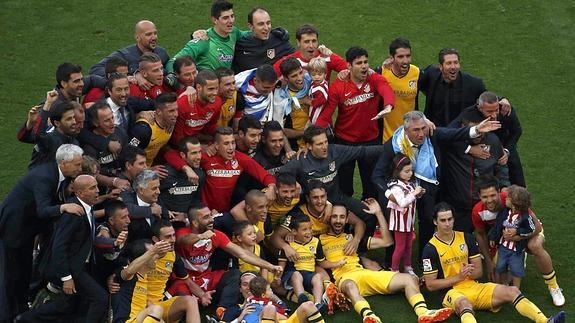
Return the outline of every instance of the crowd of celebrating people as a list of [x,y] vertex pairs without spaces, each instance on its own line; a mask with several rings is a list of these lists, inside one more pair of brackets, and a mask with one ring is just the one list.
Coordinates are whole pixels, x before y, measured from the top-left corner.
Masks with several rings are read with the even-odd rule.
[[[63,62],[56,70],[56,88],[47,92],[44,102],[31,108],[17,136],[19,141],[33,145],[29,170],[0,204],[0,322],[202,322],[326,322],[340,310],[355,310],[363,322],[395,321],[392,309],[370,307],[367,296],[403,293],[419,322],[441,322],[456,314],[464,322],[475,322],[475,310],[495,311],[509,302],[519,314],[535,322],[565,322],[565,311],[547,316],[520,291],[527,253],[532,254],[555,307],[565,303],[549,253],[545,250],[542,224],[532,210],[517,146],[522,130],[516,111],[508,99],[487,90],[482,80],[461,70],[458,50],[449,47],[439,50],[438,63],[421,69],[412,64],[409,40],[396,38],[389,45],[389,57],[379,66],[371,68],[367,49],[350,47],[343,58],[319,42],[319,31],[311,24],[301,25],[295,32],[297,48],[292,47],[287,29],[272,26],[269,12],[258,6],[248,13],[248,30],[237,29],[232,3],[216,0],[211,6],[211,28],[195,31],[182,49],[172,56],[159,45],[155,23],[143,19],[134,26],[135,44],[119,49],[92,66],[85,76],[80,66]],[[441,293],[444,301],[439,309],[429,307],[422,292]],[[354,171],[357,165],[362,192],[354,192]],[[371,250],[385,248],[378,260],[370,259]],[[423,112],[418,109],[418,93],[426,95]],[[412,244],[419,241],[415,254]]]

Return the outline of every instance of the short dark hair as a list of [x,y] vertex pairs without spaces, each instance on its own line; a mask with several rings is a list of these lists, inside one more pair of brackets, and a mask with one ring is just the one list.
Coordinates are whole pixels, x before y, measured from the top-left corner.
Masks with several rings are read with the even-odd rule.
[[496,189],[496,191],[499,187],[499,182],[497,178],[493,175],[481,175],[475,182],[475,187],[477,188],[477,192],[479,192],[482,190],[487,189],[492,187]]
[[268,284],[269,284],[266,279],[266,278],[259,276],[258,276],[254,278],[249,282],[249,289],[251,293],[254,297],[261,297],[266,294]]
[[245,221],[240,221],[235,223],[233,231],[233,236],[238,237],[236,236],[240,236],[247,227],[252,226],[254,225],[249,222],[250,221],[243,220]]
[[480,113],[475,109],[469,109],[471,110],[466,110],[462,111],[460,115],[461,119],[461,124],[464,126],[468,126],[472,123],[474,124],[478,124],[482,122],[484,118],[482,114]]
[[317,136],[322,134],[326,134],[327,135],[326,129],[322,127],[315,125],[311,125],[306,129],[304,131],[303,138],[305,143],[308,144],[312,144],[313,142],[313,138]]
[[229,76],[234,76],[235,74],[233,70],[229,68],[225,67],[221,66],[223,67],[219,67],[214,71],[218,78],[219,79]]
[[308,190],[307,189],[307,194],[308,196],[310,192],[315,189],[321,189],[326,190],[326,187],[324,183],[318,180],[314,180],[316,179],[309,181],[307,186]]
[[228,135],[233,135],[234,133],[233,129],[231,127],[225,126],[223,127],[218,127],[214,135],[214,141],[217,143],[221,137],[221,136]]
[[113,73],[110,73],[106,81],[105,90],[106,88],[106,96],[108,96],[108,94],[107,92],[112,90],[113,86],[115,81],[123,79],[127,79],[127,75],[125,74],[115,72],[111,72]]
[[252,8],[248,14],[247,19],[247,20],[249,24],[253,24],[253,15],[255,12],[260,10],[265,12],[268,13],[268,12],[265,8],[260,6],[255,6],[257,7]]
[[389,53],[392,57],[393,56],[396,54],[397,49],[402,48],[406,48],[411,50],[411,46],[409,40],[402,38],[396,38],[390,43],[389,48]]
[[283,128],[279,122],[275,120],[273,120],[268,122],[264,125],[262,135],[263,137],[267,137],[268,136],[270,132],[275,132],[279,131],[283,132]]
[[270,82],[274,83],[277,81],[278,77],[276,72],[274,68],[269,64],[265,64],[261,65],[256,69],[255,78],[262,82]]
[[107,76],[113,73],[117,72],[117,68],[123,66],[128,67],[128,62],[124,59],[121,57],[115,56],[111,56],[108,60],[105,65],[105,72],[106,76]]
[[61,84],[60,84],[62,81],[67,82],[71,79],[71,74],[76,73],[81,73],[82,69],[80,65],[78,65],[66,62],[61,64],[57,67],[56,74],[57,87],[61,89]]
[[251,115],[245,115],[239,120],[238,125],[238,131],[243,131],[241,132],[246,133],[250,128],[253,129],[262,129],[262,125],[261,125],[260,121]]
[[190,222],[190,224],[193,220],[197,220],[197,215],[198,211],[206,207],[206,205],[201,202],[197,202],[189,208],[187,213],[188,219]]
[[169,227],[173,227],[172,223],[168,220],[164,219],[159,219],[161,220],[156,221],[151,227],[152,234],[157,238],[160,238],[160,233],[162,228]]
[[102,99],[101,99],[97,101],[89,108],[91,109],[87,109],[87,117],[90,122],[95,128],[96,126],[95,121],[99,121],[98,112],[98,111],[102,111],[106,109],[111,109],[109,105],[106,100]]
[[298,211],[291,215],[289,226],[290,229],[296,230],[298,229],[300,224],[302,223],[311,222],[309,216]]
[[180,152],[187,153],[188,151],[187,145],[189,144],[196,145],[201,144],[196,136],[187,136],[180,139],[180,141],[178,143],[178,149]]
[[282,185],[294,186],[298,184],[297,183],[295,176],[289,173],[280,173],[275,176],[276,180],[276,186],[278,187]]
[[368,57],[368,53],[366,49],[359,47],[351,47],[345,52],[346,60],[349,64],[352,64],[354,60],[362,56],[364,56]]
[[301,36],[305,34],[315,34],[318,38],[319,36],[319,34],[317,29],[311,24],[304,24],[297,28],[296,33],[296,38],[297,40],[301,40]]
[[297,58],[293,57],[288,57],[280,63],[280,70],[283,76],[286,77],[291,73],[296,70],[302,68],[300,61]]
[[195,79],[196,85],[206,86],[208,80],[210,81],[214,80],[218,81],[218,78],[216,74],[211,70],[201,70],[197,75]]
[[122,210],[127,208],[126,204],[122,201],[118,200],[111,200],[106,204],[105,211],[105,217],[108,219],[116,215],[117,211]]
[[131,262],[132,261],[141,256],[148,250],[148,246],[153,245],[153,242],[149,239],[139,239],[130,243],[129,244],[126,249],[127,249],[128,258]]
[[73,105],[70,102],[66,101],[60,101],[50,108],[50,119],[53,121],[60,121],[64,113],[68,111],[73,110],[75,109]]
[[233,4],[227,1],[223,0],[217,0],[213,2],[211,9],[211,16],[215,18],[219,18],[222,12],[225,11],[232,10],[233,8]]
[[125,145],[127,146],[123,147],[119,156],[119,160],[121,165],[122,170],[125,170],[125,165],[126,163],[133,164],[136,160],[137,156],[141,156],[146,157],[146,152],[142,149],[136,146],[130,145]]
[[332,209],[337,206],[338,207],[342,207],[346,209],[346,213],[347,215],[348,208],[346,204],[341,201],[335,201],[330,203],[332,204]]
[[178,75],[180,72],[182,67],[196,65],[196,63],[193,58],[187,55],[182,55],[175,59],[174,63],[173,64],[173,69]]
[[399,179],[399,174],[404,167],[412,163],[410,158],[405,155],[401,153],[399,153],[393,158],[392,167],[392,178],[395,179]]
[[177,101],[177,97],[176,93],[172,92],[166,92],[162,93],[154,99],[154,103],[156,108],[162,108],[160,109],[166,108],[167,104],[172,103]]
[[457,55],[458,59],[460,58],[458,50],[454,48],[444,48],[442,49],[441,49],[438,55],[438,58],[439,64],[443,64],[444,62],[444,56],[448,55],[453,54]]
[[446,212],[448,211],[453,212],[453,209],[451,205],[446,202],[440,202],[434,206],[433,219],[436,220],[437,220],[438,214],[440,212]]

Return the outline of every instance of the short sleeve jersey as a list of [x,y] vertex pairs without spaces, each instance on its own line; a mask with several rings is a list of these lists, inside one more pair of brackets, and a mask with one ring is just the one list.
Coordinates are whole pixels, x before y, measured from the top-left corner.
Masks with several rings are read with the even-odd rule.
[[287,206],[281,203],[277,199],[270,204],[268,208],[268,215],[271,219],[272,225],[275,228],[286,215],[291,210],[296,207],[300,200],[296,197],[297,198],[293,198],[291,204]]
[[[325,212],[318,218],[311,214],[308,208],[307,204],[303,204],[298,207],[293,209],[289,212],[283,220],[281,226],[291,231],[290,227],[291,219],[293,212],[297,212],[302,213],[308,216],[312,224],[312,236],[318,236],[328,231],[329,227],[327,216],[326,217]],[[327,202],[329,206],[332,203]]]
[[148,285],[147,276],[137,273],[129,280],[122,280],[119,269],[116,273],[116,278],[120,285],[120,289],[118,293],[114,294],[112,298],[112,307],[114,315],[114,321],[121,322],[129,321],[127,319],[135,319],[138,313],[147,306],[148,294]]
[[[251,272],[255,272],[259,273],[261,269],[260,267],[250,264],[246,262],[242,259],[238,259],[239,269],[242,273],[250,271]],[[263,258],[261,259],[265,258],[261,249],[260,245],[256,244],[253,248],[252,252],[258,257]]]
[[[459,273],[464,265],[469,263],[470,260],[481,256],[480,252],[473,237],[469,234],[463,232],[455,231],[452,241],[444,241],[440,239],[435,235],[433,237],[424,248],[422,257],[423,273],[425,275],[437,273],[437,278],[441,279],[453,277]],[[463,284],[469,280],[464,280],[453,287]]]
[[[319,236],[319,239],[325,256],[328,261],[336,263],[345,258],[346,262],[344,266],[332,269],[332,272],[337,281],[344,273],[355,271],[359,269],[364,269],[360,262],[359,256],[355,253],[351,255],[346,255],[344,251],[346,244],[353,239],[353,234],[343,233],[338,234],[326,233]],[[362,240],[360,247],[362,249],[368,249],[371,242],[371,236],[370,238]]]
[[[200,240],[193,244],[179,243],[176,244],[176,251],[181,258],[190,276],[195,276],[207,271],[210,264],[210,260],[216,248],[224,248],[230,243],[230,239],[222,232],[218,230],[213,230],[215,234],[211,239],[206,239]],[[192,233],[191,229],[187,227],[181,228],[176,231],[176,238]]]
[[237,91],[233,93],[233,98],[229,99],[226,100],[221,106],[221,110],[217,124],[218,127],[230,126],[230,122],[233,118],[236,113],[236,109]]
[[188,275],[181,258],[177,256],[175,251],[168,252],[164,257],[157,260],[155,269],[151,271],[147,274],[147,296],[149,300],[155,303],[162,301],[164,297],[163,293],[164,293],[167,281],[173,273],[177,279],[186,279]]
[[[490,228],[495,225],[496,219],[498,212],[493,212],[488,210],[484,205],[482,201],[480,201],[473,207],[471,215],[472,220],[475,230],[480,230],[486,232],[488,232]],[[505,201],[508,193],[502,192],[499,194],[502,205],[505,205]]]
[[[316,261],[321,261],[326,260],[320,243],[318,238],[313,237],[310,241],[306,243],[302,243],[295,241],[290,242],[289,245],[300,255],[299,260],[293,263],[293,267],[298,271],[304,270],[305,271],[315,271],[315,265]],[[278,258],[278,260],[283,261],[287,261],[284,253],[282,252]]]

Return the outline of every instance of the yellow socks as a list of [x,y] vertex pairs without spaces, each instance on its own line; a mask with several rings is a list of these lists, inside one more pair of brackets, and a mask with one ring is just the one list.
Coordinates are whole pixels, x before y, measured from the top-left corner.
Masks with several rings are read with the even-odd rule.
[[468,309],[466,309],[461,312],[460,317],[462,323],[477,323],[472,311]]
[[308,316],[307,319],[308,322],[317,323],[325,323],[325,322],[320,312],[318,311],[316,311],[316,312]]
[[554,270],[551,273],[547,274],[543,274],[543,277],[545,281],[545,284],[550,288],[556,289],[559,288],[558,283],[557,285],[556,274]]
[[362,317],[363,318],[369,315],[373,315],[374,314],[371,309],[369,304],[367,301],[363,300],[364,301],[359,301],[357,302],[353,305],[356,312],[360,314]]
[[547,322],[547,317],[542,313],[538,307],[526,298],[521,294],[514,300],[513,304],[517,311],[522,315],[534,321],[539,323],[543,322]]
[[424,298],[422,294],[418,293],[409,298],[408,301],[412,307],[414,309],[415,313],[418,317],[425,313],[428,309]]

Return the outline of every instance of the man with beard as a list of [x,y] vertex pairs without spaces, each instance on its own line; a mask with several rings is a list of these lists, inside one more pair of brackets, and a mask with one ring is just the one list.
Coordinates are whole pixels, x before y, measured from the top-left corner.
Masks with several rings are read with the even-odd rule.
[[273,64],[279,59],[295,51],[289,41],[288,31],[281,27],[272,29],[271,20],[268,11],[261,7],[254,7],[248,15],[248,25],[251,33],[242,37],[236,42],[234,55],[234,59],[232,65],[234,72],[239,73],[245,70],[256,68],[263,64]]
[[139,59],[139,73],[143,79],[144,79],[151,85],[148,87],[142,86],[138,84],[130,83],[130,95],[136,97],[147,99],[154,99],[162,93],[166,91],[166,87],[163,86],[164,74],[161,58],[157,54],[151,53],[144,53]]
[[[121,74],[128,75],[128,62],[120,57],[111,57],[107,62],[105,66],[105,76],[108,80],[112,74],[116,73]],[[101,98],[106,95],[106,89],[102,89],[94,87],[84,96],[82,102],[82,106],[87,109],[95,102]]]
[[[95,135],[107,140],[117,142],[123,147],[127,142],[127,136],[123,129],[115,126],[114,121],[113,113],[111,109],[105,101],[97,101],[88,111],[88,116],[92,123],[93,127],[92,131]],[[106,176],[116,177],[120,171],[120,165],[116,155],[108,149],[104,150],[99,150],[90,144],[84,144],[83,147],[86,154],[98,160],[101,168],[101,173]]]
[[211,11],[211,19],[214,26],[206,31],[208,39],[191,39],[167,64],[165,69],[169,72],[173,72],[173,63],[175,59],[183,55],[187,55],[193,58],[197,62],[198,70],[214,70],[221,66],[231,68],[236,41],[241,37],[249,33],[240,30],[234,26],[235,17],[233,9],[233,4],[227,1],[216,1],[212,4]]
[[255,154],[261,139],[262,128],[262,124],[258,120],[253,117],[249,115],[245,115],[239,120],[238,124],[238,128],[236,144],[236,149],[241,152],[253,158]]
[[263,260],[230,241],[228,237],[220,231],[214,229],[214,216],[208,207],[200,205],[189,210],[188,215],[190,223],[189,227],[178,229],[176,233],[176,251],[182,258],[191,280],[196,284],[184,284],[180,281],[175,281],[168,290],[171,295],[196,295],[203,306],[209,306],[213,300],[218,300],[218,308],[216,312],[221,320],[226,309],[234,307],[239,297],[239,269],[210,271],[210,261],[215,251],[220,249],[250,264],[267,269],[277,276],[281,274],[282,268]]
[[187,162],[184,168],[188,168],[197,174],[199,179],[197,184],[192,183],[188,178],[185,171],[178,171],[173,167],[169,165],[165,165],[168,176],[160,181],[160,194],[159,199],[162,205],[166,206],[168,210],[178,212],[186,213],[190,207],[200,202],[200,196],[206,177],[205,172],[200,167],[200,163],[202,156],[202,149],[200,143],[196,137],[183,137],[178,144],[178,149],[180,157]]
[[287,84],[275,90],[274,95],[274,120],[281,121],[283,125],[286,137],[288,138],[292,149],[296,150],[305,146],[305,144],[302,138],[305,127],[309,124],[309,112],[311,101],[308,96],[312,81],[308,73],[304,71],[299,61],[293,57],[289,57],[280,63],[280,70]]
[[167,75],[164,81],[167,87],[171,89],[179,95],[183,93],[188,87],[194,87],[195,83],[195,77],[197,76],[198,72],[195,61],[189,56],[184,55],[177,58],[174,62],[173,69],[174,67],[174,72]]
[[[90,68],[90,74],[95,74],[105,78],[105,66],[110,59],[114,57],[120,57],[128,62],[128,74],[132,75],[138,72],[139,67],[138,63],[141,56],[146,53],[154,53],[160,57],[163,65],[167,63],[170,57],[164,48],[157,46],[158,36],[157,29],[153,22],[146,20],[142,20],[137,23],[134,28],[134,35],[136,43],[127,47],[118,50],[112,53]],[[143,79],[138,80],[143,82]]]
[[273,92],[275,88],[278,76],[273,67],[267,63],[256,68],[244,71],[235,76],[236,88],[238,92],[237,101],[237,111],[242,111],[243,115],[251,115],[262,123],[273,120]]
[[[304,69],[307,69],[307,65],[312,58],[321,56],[325,58],[327,66],[326,73],[326,80],[329,80],[331,76],[331,71],[339,72],[348,68],[347,62],[342,58],[324,46],[323,45],[319,46],[318,38],[319,34],[318,30],[312,25],[308,24],[304,24],[297,29],[296,34],[297,44],[298,50],[291,54],[287,55],[286,59],[289,57],[295,57],[301,64]],[[283,60],[282,58],[273,65],[277,73],[281,75],[280,65]]]
[[[53,105],[57,98],[57,91],[48,91],[46,101],[40,112],[41,122],[34,139],[35,145],[32,153],[32,157],[29,166],[30,169],[40,164],[54,160],[57,149],[63,144],[72,144],[79,145],[78,141],[74,138],[79,134],[79,128],[77,125],[75,115],[75,109],[71,102],[60,101],[57,105]],[[47,131],[48,125],[48,117],[54,127],[50,132]]]
[[131,129],[131,135],[130,144],[137,146],[145,150],[147,159],[147,166],[152,166],[158,154],[161,150],[169,141],[178,116],[178,106],[176,102],[176,93],[162,93],[154,100],[156,108],[155,112],[153,116],[153,120],[142,118],[137,121]]
[[[486,176],[479,179],[476,184],[479,194],[480,200],[473,208],[471,215],[478,247],[485,259],[489,280],[494,282],[494,271],[495,261],[493,260],[496,250],[489,247],[488,233],[495,225],[496,218],[499,212],[504,211],[507,196],[506,192],[499,192],[497,179],[492,176]],[[562,291],[557,282],[556,273],[554,269],[551,257],[544,248],[545,237],[541,223],[536,217],[534,213],[529,212],[535,219],[536,231],[529,239],[527,243],[527,251],[534,256],[535,262],[539,271],[542,275],[548,288],[555,306],[564,306],[565,300]]]
[[240,117],[236,115],[236,109],[237,93],[235,85],[235,74],[230,68],[220,67],[215,72],[219,80],[219,87],[218,94],[223,102],[221,108],[220,117],[217,122],[218,127],[228,126],[232,127],[236,132],[237,130]]
[[269,121],[263,128],[262,135],[262,143],[257,149],[253,158],[258,163],[271,174],[275,176],[278,172],[281,166],[285,165],[289,160],[286,155],[284,147],[284,130],[278,121]]
[[[384,116],[392,111],[394,104],[394,96],[393,91],[384,77],[378,74],[369,74],[368,53],[364,48],[352,47],[346,53],[346,59],[350,72],[348,80],[344,81],[337,79],[330,85],[328,100],[317,120],[316,125],[326,128],[332,124],[332,116],[336,108],[338,113],[334,129],[335,143],[348,146],[369,146],[379,144],[378,137],[379,130],[376,119]],[[374,165],[373,160],[359,159],[358,164],[362,182],[362,197],[374,197],[376,191],[370,180]],[[351,160],[340,166],[340,189],[347,196],[353,196],[353,177],[356,160]],[[383,110],[379,111],[379,101],[383,99]]]
[[[346,248],[350,239],[355,238],[353,234],[349,234],[344,231],[350,215],[346,207],[342,204],[334,204],[332,213],[328,219],[328,231],[319,237],[326,259],[331,262],[337,262],[345,259],[345,265],[332,270],[336,285],[339,289],[350,301],[356,312],[361,315],[364,323],[380,323],[381,319],[373,312],[369,304],[364,297],[375,295],[395,294],[403,291],[406,298],[417,316],[420,323],[445,321],[453,312],[447,308],[436,310],[429,310],[423,296],[420,291],[417,280],[411,274],[386,271],[374,271],[366,269],[361,265],[357,252],[347,253]],[[388,228],[388,224],[378,203],[375,199],[371,198],[363,202],[366,212],[377,218],[381,238],[369,237],[362,242],[362,249],[369,250],[388,247],[394,243]]]

